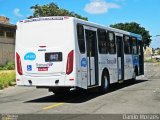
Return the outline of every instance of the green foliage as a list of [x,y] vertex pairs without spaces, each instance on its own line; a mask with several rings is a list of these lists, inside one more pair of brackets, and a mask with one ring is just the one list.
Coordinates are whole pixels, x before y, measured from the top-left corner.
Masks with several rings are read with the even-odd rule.
[[6,64],[1,66],[0,65],[0,70],[14,70],[15,68],[15,63],[13,61],[10,61],[6,62]]
[[158,49],[157,54],[160,55],[160,49]]
[[130,22],[132,23],[120,23],[112,25],[110,25],[111,27],[123,30],[134,33],[142,35],[142,41],[144,42],[144,46],[149,46],[151,42],[151,35],[149,34],[149,30],[148,32],[144,27],[139,26],[141,25],[135,22]]
[[83,17],[80,15],[73,12],[71,12],[65,9],[61,8],[58,7],[58,5],[52,2],[52,3],[45,5],[40,6],[37,4],[33,6],[31,6],[31,9],[35,10],[34,11],[33,15],[28,17],[29,18],[39,17],[54,16],[69,16],[79,18],[84,20],[88,20],[88,19],[87,17]]
[[15,71],[0,71],[0,89],[2,89],[6,87],[14,85],[15,81],[15,77],[16,77]]

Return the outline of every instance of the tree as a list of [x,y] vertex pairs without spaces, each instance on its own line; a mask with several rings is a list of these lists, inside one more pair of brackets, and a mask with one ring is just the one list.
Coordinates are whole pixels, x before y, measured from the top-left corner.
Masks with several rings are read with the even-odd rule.
[[158,49],[157,52],[158,55],[160,55],[160,49]]
[[130,32],[131,32],[142,35],[142,41],[144,42],[144,46],[149,46],[152,40],[151,39],[151,35],[149,34],[149,30],[148,32],[144,27],[139,26],[141,25],[135,22],[130,22],[132,23],[120,23],[112,25],[110,25],[111,27],[123,30]]
[[39,17],[54,16],[69,16],[79,18],[84,20],[88,20],[88,19],[87,17],[83,17],[80,15],[73,12],[71,12],[65,9],[61,8],[58,7],[58,5],[52,2],[52,3],[45,5],[40,6],[37,4],[33,6],[30,7],[30,9],[33,9],[34,13],[33,11],[33,15],[28,17],[29,18]]

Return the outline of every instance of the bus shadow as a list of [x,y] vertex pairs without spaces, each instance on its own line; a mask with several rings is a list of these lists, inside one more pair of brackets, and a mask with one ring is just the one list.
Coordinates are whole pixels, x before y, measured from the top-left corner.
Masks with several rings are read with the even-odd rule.
[[109,93],[112,92],[122,89],[126,87],[128,87],[138,84],[149,81],[147,80],[138,80],[134,81],[130,80],[126,80],[125,82],[121,84],[117,83],[111,84]]
[[118,90],[138,84],[148,81],[149,80],[138,80],[135,82],[134,83],[129,80],[127,82],[126,80],[123,84],[119,84],[117,83],[111,84],[110,89],[111,90],[107,93],[103,94],[101,94],[97,92],[94,91],[96,90],[91,91],[93,90],[86,91],[88,90],[75,90],[70,92],[69,94],[65,95],[53,95],[55,94],[47,96],[35,99],[24,102],[25,103],[55,103],[59,102],[68,103],[82,103],[93,99],[97,97],[99,97],[103,95],[106,95],[110,93],[115,92]]

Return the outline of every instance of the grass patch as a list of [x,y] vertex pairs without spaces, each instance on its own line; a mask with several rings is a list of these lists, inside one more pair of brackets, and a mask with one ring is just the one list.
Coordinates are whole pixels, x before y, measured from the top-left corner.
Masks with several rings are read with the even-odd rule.
[[0,71],[0,89],[6,88],[6,87],[14,85],[12,84],[15,83],[16,75],[15,70],[5,70],[7,71],[3,70],[5,71]]
[[149,60],[145,59],[144,62],[151,63],[156,63],[158,61],[154,58],[150,59],[147,59]]
[[1,65],[0,68],[0,70],[15,70],[15,62],[13,61],[7,61],[5,65]]
[[158,62],[158,65],[160,65],[160,62]]

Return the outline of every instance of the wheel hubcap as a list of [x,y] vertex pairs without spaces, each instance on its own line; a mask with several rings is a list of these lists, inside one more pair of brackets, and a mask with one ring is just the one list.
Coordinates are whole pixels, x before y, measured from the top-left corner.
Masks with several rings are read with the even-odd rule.
[[136,73],[134,71],[133,76],[134,80],[136,77]]
[[104,76],[105,85],[104,88],[106,89],[108,87],[108,83],[107,76]]

